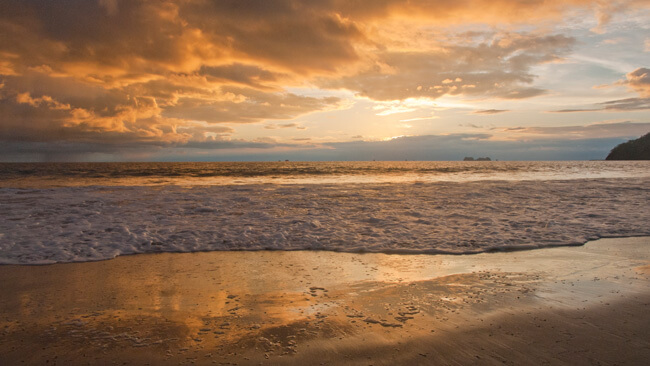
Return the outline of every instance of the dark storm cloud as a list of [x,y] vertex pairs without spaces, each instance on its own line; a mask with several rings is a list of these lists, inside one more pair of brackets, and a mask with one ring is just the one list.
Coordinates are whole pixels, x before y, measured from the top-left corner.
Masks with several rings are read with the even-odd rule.
[[650,109],[650,98],[629,98],[625,99],[617,100],[600,103],[603,107],[604,110],[627,111],[636,110],[643,110]]

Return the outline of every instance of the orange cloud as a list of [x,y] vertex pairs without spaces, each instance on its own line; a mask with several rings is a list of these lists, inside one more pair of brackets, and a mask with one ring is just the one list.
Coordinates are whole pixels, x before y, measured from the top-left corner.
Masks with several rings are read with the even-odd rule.
[[568,51],[574,42],[573,39],[560,35],[543,36],[532,34],[507,34],[472,45],[462,46],[451,44],[431,50],[400,52],[383,51],[376,54],[377,61],[389,67],[383,69],[372,65],[359,73],[337,79],[322,78],[320,85],[327,88],[344,88],[356,91],[361,95],[377,100],[387,100],[404,99],[414,97],[435,99],[444,95],[461,95],[489,96],[507,99],[520,99],[543,94],[544,90],[528,86],[534,81],[534,77],[530,72],[530,68],[535,65],[556,60]]
[[[575,40],[561,34],[548,34],[534,25],[560,21],[566,16],[585,13],[596,14],[602,28],[609,19],[605,10],[620,13],[649,5],[647,1],[527,0],[430,1],[420,0],[319,0],[315,1],[283,0],[186,0],[182,1],[106,0],[72,0],[67,2],[3,0],[0,5],[0,138],[4,141],[75,141],[109,143],[186,144],[193,142],[204,144],[209,139],[222,143],[234,132],[231,127],[217,126],[211,131],[209,125],[228,123],[263,123],[268,120],[286,120],[317,111],[339,108],[341,100],[333,96],[309,97],[287,91],[291,87],[319,87],[323,89],[345,89],[374,100],[435,99],[445,95],[513,99],[534,97],[546,92],[535,85],[534,66],[560,59],[570,51]],[[648,91],[644,75],[628,74],[627,85],[646,97]],[[465,24],[500,25],[503,32],[491,27],[468,31]],[[518,24],[526,24],[528,31],[517,31]]]
[[625,75],[627,80],[622,83],[625,84],[633,90],[640,94],[640,96],[646,98],[650,98],[650,69],[646,68],[639,68]]
[[31,98],[29,91],[24,93],[20,93],[16,95],[16,101],[21,104],[28,104],[34,107],[38,107],[44,105],[53,110],[67,110],[71,109],[69,104],[63,104],[58,102],[49,96],[45,95],[39,98]]

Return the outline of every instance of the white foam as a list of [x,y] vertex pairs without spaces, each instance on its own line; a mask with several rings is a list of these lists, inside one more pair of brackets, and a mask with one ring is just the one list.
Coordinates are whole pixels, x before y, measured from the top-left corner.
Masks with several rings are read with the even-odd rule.
[[309,184],[279,185],[116,187],[70,187],[46,189],[0,188],[0,264],[36,264],[100,260],[126,254],[172,251],[183,252],[225,250],[326,250],[352,252],[419,253],[473,253],[494,250],[517,249],[580,244],[597,237],[650,235],[650,178],[555,181],[509,181],[367,184]]

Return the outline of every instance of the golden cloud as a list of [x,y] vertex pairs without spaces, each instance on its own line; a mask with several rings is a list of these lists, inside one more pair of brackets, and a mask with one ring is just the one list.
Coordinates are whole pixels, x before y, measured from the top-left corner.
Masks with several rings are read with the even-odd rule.
[[[531,70],[535,65],[560,59],[570,51],[575,40],[561,34],[549,34],[530,25],[559,21],[576,12],[596,13],[602,28],[609,19],[605,11],[616,13],[647,5],[648,1],[526,0],[431,1],[419,0],[318,0],[305,2],[297,0],[189,0],[179,1],[113,0],[33,1],[5,0],[0,3],[0,139],[6,141],[64,141],[139,142],[155,144],[180,144],[217,138],[220,142],[233,131],[231,127],[207,128],[210,124],[235,123],[261,123],[268,120],[285,120],[316,111],[339,108],[341,100],[335,97],[310,97],[288,92],[289,87],[304,86],[348,90],[375,100],[435,99],[446,94],[513,99],[534,97],[546,92],[534,85],[535,77]],[[647,97],[647,79],[636,71],[628,75],[628,85]],[[467,31],[463,24],[506,25],[508,32],[491,30]],[[528,25],[528,32],[516,32],[516,24]]]
[[625,75],[627,80],[623,84],[627,84],[630,88],[639,93],[641,97],[650,98],[650,69],[646,68],[639,68]]

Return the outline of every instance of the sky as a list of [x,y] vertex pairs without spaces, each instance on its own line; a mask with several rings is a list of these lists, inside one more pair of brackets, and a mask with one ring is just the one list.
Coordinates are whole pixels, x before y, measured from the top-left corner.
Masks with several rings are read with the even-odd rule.
[[603,159],[616,144],[650,133],[650,0],[457,0],[255,0],[3,0],[0,4],[0,161],[250,161],[287,160],[461,160],[466,156],[487,156],[501,160],[570,160]]

